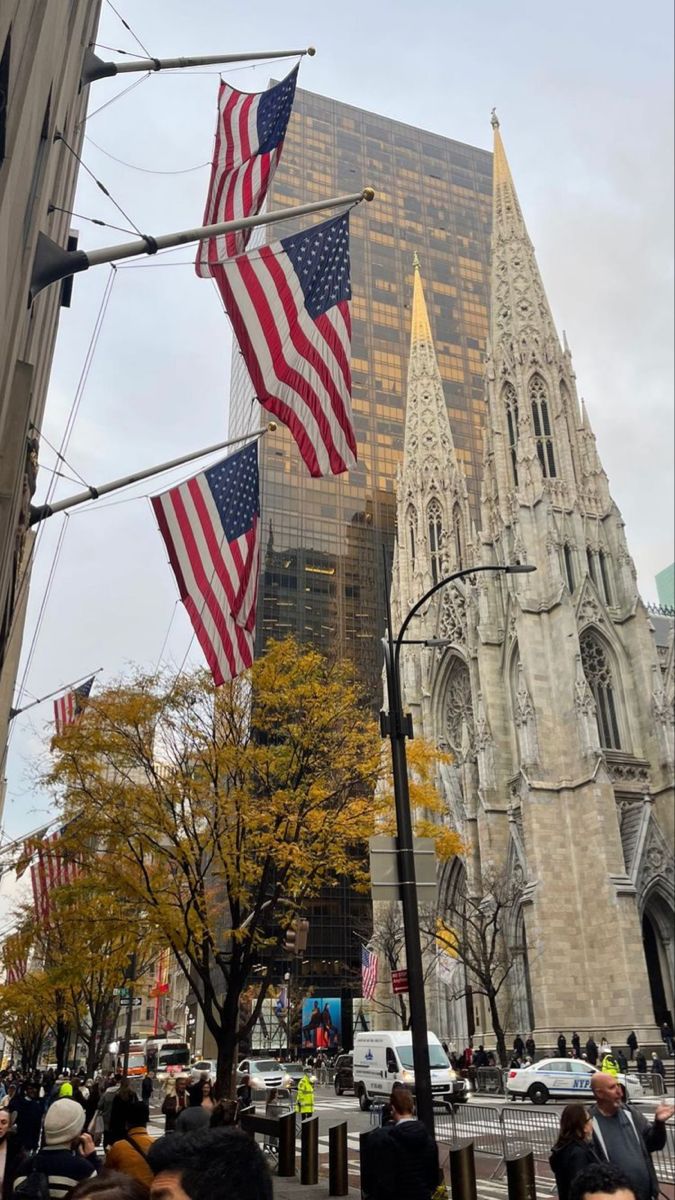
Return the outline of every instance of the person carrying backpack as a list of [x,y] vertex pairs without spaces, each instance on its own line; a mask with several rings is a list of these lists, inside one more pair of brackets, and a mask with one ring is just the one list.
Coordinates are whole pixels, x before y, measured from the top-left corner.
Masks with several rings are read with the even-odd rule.
[[89,1134],[83,1132],[86,1116],[82,1106],[68,1097],[53,1101],[45,1115],[42,1147],[31,1161],[29,1167],[17,1175],[13,1196],[34,1200],[64,1200],[80,1180],[86,1179],[98,1171],[98,1162],[94,1142]]

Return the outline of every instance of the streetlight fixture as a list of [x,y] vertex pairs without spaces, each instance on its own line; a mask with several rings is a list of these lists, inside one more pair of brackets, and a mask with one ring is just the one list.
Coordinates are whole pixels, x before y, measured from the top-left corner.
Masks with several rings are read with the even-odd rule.
[[487,571],[508,574],[530,573],[537,569],[533,564],[515,564],[477,566],[458,571],[440,580],[421,597],[407,614],[396,638],[392,634],[390,598],[387,593],[388,634],[383,638],[389,711],[380,713],[382,735],[390,737],[397,829],[398,871],[403,917],[411,1024],[417,1115],[433,1136],[434,1124],[427,1028],[426,1008],[413,847],[412,819],[409,794],[405,738],[413,736],[411,715],[403,712],[400,675],[400,651],[403,644],[445,645],[442,639],[414,640],[406,641],[404,637],[412,619],[427,600],[444,586],[464,577]]

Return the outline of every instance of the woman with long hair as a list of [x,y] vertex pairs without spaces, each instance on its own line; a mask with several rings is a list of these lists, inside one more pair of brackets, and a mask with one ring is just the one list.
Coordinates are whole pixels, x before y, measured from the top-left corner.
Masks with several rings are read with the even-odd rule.
[[592,1144],[593,1129],[592,1120],[587,1108],[583,1104],[575,1103],[566,1106],[562,1112],[558,1139],[553,1148],[549,1161],[555,1176],[560,1200],[568,1200],[571,1184],[576,1177],[585,1167],[600,1160]]

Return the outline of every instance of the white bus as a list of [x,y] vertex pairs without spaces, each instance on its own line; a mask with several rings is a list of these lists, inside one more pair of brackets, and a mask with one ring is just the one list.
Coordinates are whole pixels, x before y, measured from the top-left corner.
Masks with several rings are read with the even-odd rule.
[[187,1042],[179,1039],[165,1038],[152,1038],[147,1040],[146,1051],[146,1058],[148,1070],[152,1070],[159,1076],[182,1074],[189,1069],[190,1061],[190,1050]]

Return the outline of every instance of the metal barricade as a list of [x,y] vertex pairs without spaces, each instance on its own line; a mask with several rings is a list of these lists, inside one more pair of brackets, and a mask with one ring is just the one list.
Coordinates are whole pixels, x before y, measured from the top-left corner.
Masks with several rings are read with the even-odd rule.
[[469,1138],[474,1142],[474,1152],[496,1156],[503,1160],[505,1153],[504,1133],[501,1120],[501,1110],[497,1108],[472,1104],[468,1106],[457,1107],[453,1114],[453,1127],[454,1139]]
[[382,1123],[382,1116],[385,1106],[383,1103],[372,1103],[369,1112],[369,1124],[372,1126],[380,1126]]
[[507,1107],[502,1112],[502,1124],[504,1136],[505,1151],[507,1156],[517,1156],[532,1151],[535,1159],[547,1161],[553,1146],[558,1138],[560,1125],[560,1115],[556,1112],[545,1112],[540,1109],[523,1105],[517,1108]]
[[675,1147],[673,1141],[673,1130],[667,1125],[666,1144],[662,1151],[652,1153],[652,1160],[655,1168],[657,1179],[660,1184],[667,1184],[671,1185],[675,1184]]
[[477,1093],[504,1094],[504,1081],[502,1069],[495,1067],[481,1067],[476,1070],[475,1089]]

